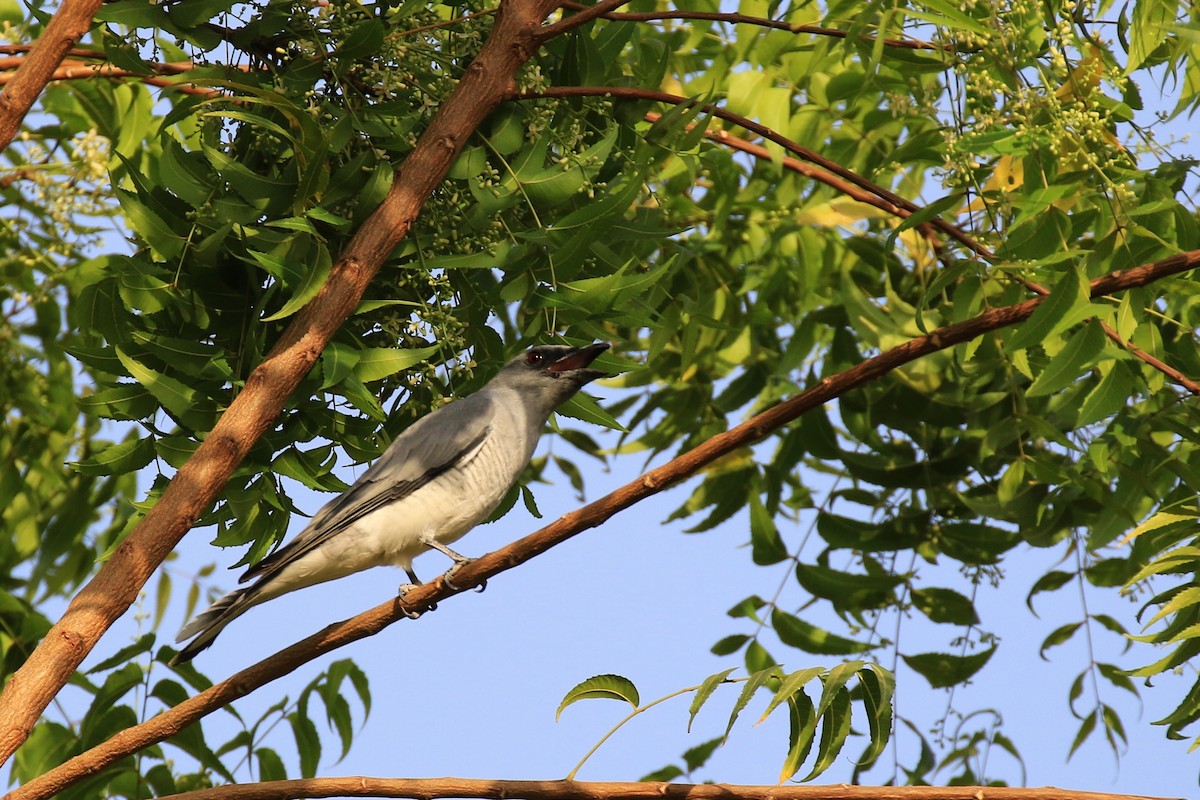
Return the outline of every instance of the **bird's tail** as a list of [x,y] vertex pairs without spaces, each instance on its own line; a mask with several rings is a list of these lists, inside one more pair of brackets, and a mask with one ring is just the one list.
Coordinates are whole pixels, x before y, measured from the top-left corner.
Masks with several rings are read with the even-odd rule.
[[259,585],[253,585],[232,592],[221,597],[206,610],[193,618],[183,626],[176,638],[176,644],[190,639],[194,639],[179,651],[170,661],[171,666],[189,661],[202,651],[210,646],[225,626],[257,603],[253,598],[257,593]]

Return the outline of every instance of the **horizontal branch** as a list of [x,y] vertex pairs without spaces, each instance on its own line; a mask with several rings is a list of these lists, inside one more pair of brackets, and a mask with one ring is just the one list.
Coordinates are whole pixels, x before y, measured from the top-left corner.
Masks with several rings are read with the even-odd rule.
[[171,800],[286,800],[292,798],[361,797],[433,800],[440,798],[477,798],[481,800],[1168,800],[1164,798],[1068,790],[1052,787],[1037,788],[962,786],[947,787],[927,786],[857,786],[842,784],[830,786],[690,784],[654,782],[602,782],[503,780],[449,778],[413,779],[349,776],[230,785],[170,795]]
[[[710,439],[599,499],[565,515],[532,534],[461,567],[452,587],[440,579],[411,589],[403,597],[409,609],[419,610],[480,584],[611,518],[615,514],[692,476],[724,456],[756,442],[813,409],[924,356],[1028,319],[1047,298],[1036,297],[1014,305],[993,309],[968,320],[947,325],[885,351],[835,375],[825,377],[805,391]],[[14,791],[7,800],[43,800],[149,745],[161,742],[206,715],[313,660],[333,650],[375,634],[412,614],[396,598],[349,619],[329,626],[138,725],[77,756]],[[1096,279],[1090,283],[1092,299],[1147,284],[1200,266],[1200,249]]]
[[[785,21],[730,12],[676,11],[650,12],[607,12],[602,14],[603,18],[615,21],[699,20],[724,22],[732,24],[745,24],[790,32],[845,39],[850,37],[850,31],[807,24],[792,24]],[[907,38],[883,38],[882,42],[885,46],[904,49],[954,51],[955,47]],[[560,3],[563,7],[581,11],[596,7],[569,1]],[[873,43],[880,38],[869,34],[861,34],[854,38],[864,42]]]

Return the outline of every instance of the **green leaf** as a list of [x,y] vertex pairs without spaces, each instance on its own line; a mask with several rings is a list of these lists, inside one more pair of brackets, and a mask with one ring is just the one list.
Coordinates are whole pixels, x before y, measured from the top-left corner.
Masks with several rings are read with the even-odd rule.
[[187,418],[195,403],[195,391],[176,379],[149,368],[126,353],[120,346],[115,351],[119,359],[131,376],[150,392],[162,407],[178,419]]
[[922,588],[912,590],[912,601],[914,606],[933,622],[958,625],[974,625],[980,622],[972,601],[954,590],[945,588]]
[[798,583],[813,596],[829,600],[835,609],[852,611],[880,608],[895,600],[894,589],[904,583],[904,576],[874,574],[870,575],[838,571],[825,566],[797,563],[795,571]]
[[1016,329],[1007,343],[1007,347],[1013,351],[1022,350],[1042,343],[1049,337],[1072,326],[1091,313],[1088,285],[1081,269],[1077,267],[1069,270],[1029,318]]
[[811,667],[787,674],[780,682],[780,686],[755,725],[761,724],[781,703],[791,699],[791,696],[802,689],[804,685],[820,675],[824,670],[820,667]]
[[98,476],[123,474],[137,471],[151,462],[155,455],[154,439],[147,438],[133,438],[104,448],[94,455],[81,461],[71,463],[72,468],[81,474]]
[[389,348],[376,348],[359,351],[357,362],[353,368],[355,374],[363,383],[382,379],[398,373],[424,361],[437,352],[439,348],[435,345],[430,347],[409,349]]
[[1093,362],[1105,348],[1107,340],[1097,321],[1093,320],[1073,334],[1062,351],[1055,355],[1026,392],[1027,397],[1037,397],[1057,393],[1075,381]]
[[864,652],[871,648],[868,644],[855,641],[833,634],[776,608],[772,613],[771,623],[778,636],[786,644],[817,655],[851,655]]
[[154,645],[156,637],[153,633],[142,634],[136,642],[119,650],[113,655],[97,664],[86,672],[90,675],[109,670],[131,661],[137,656],[150,651]]
[[881,755],[889,740],[892,728],[893,714],[892,700],[894,696],[896,683],[894,675],[888,670],[874,664],[866,664],[857,673],[862,692],[862,698],[867,714],[870,737],[870,743],[860,760],[860,767],[868,767]]
[[788,552],[771,515],[756,492],[750,495],[750,524],[752,555],[753,563],[762,566],[778,563],[788,557]]
[[771,666],[755,671],[750,675],[736,701],[728,721],[724,736],[728,736],[738,717],[759,689],[769,680],[779,676],[779,667]]
[[1048,660],[1045,655],[1047,650],[1055,646],[1061,645],[1070,639],[1074,634],[1083,624],[1082,622],[1076,622],[1063,625],[1051,632],[1043,641],[1039,650],[1039,656],[1044,660]]
[[578,392],[565,403],[557,408],[555,413],[591,424],[599,425],[618,432],[627,433],[626,428],[608,412],[592,397],[582,392]]
[[811,699],[801,691],[788,698],[789,721],[789,748],[779,778],[780,783],[791,779],[799,769],[808,755],[816,736],[817,718]]
[[1085,426],[1111,416],[1125,407],[1134,389],[1133,379],[1127,367],[1119,361],[1113,362],[1109,370],[1085,397],[1075,424]]
[[831,767],[840,753],[850,732],[851,714],[850,692],[840,685],[828,703],[822,703],[824,710],[818,712],[821,717],[821,734],[818,740],[818,753],[812,769],[803,781],[810,781]]
[[1041,576],[1034,584],[1027,596],[1026,601],[1027,607],[1037,616],[1032,602],[1035,595],[1042,592],[1057,590],[1074,578],[1075,574],[1062,571],[1051,571]]
[[730,674],[737,669],[730,668],[709,676],[702,682],[695,695],[689,708],[688,732],[690,732],[692,724],[697,714],[706,701],[712,696],[718,686],[726,682]]
[[927,680],[933,688],[946,688],[966,682],[984,666],[996,650],[994,646],[985,651],[965,656],[959,656],[943,653],[927,653],[902,657],[907,665]]
[[566,707],[580,700],[587,699],[613,699],[625,701],[636,709],[640,702],[638,692],[634,684],[625,677],[613,674],[605,674],[592,677],[578,684],[565,695],[556,713],[556,722]]

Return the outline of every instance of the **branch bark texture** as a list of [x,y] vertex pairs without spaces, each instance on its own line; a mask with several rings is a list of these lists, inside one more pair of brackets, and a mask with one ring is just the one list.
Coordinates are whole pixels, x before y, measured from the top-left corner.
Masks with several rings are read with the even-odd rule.
[[[810,410],[924,356],[1028,319],[1047,298],[1043,296],[989,311],[962,322],[947,325],[876,355],[836,375],[826,377],[798,395],[782,402],[647,473],[606,496],[568,514],[536,532],[467,564],[455,575],[455,588],[440,580],[416,587],[404,596],[410,609],[417,610],[466,590],[527,561],[574,536],[599,525],[617,513],[693,475],[725,455],[760,440]],[[217,684],[140,725],[122,731],[108,741],[68,761],[12,792],[7,800],[43,800],[147,746],[165,740],[193,722],[325,653],[378,632],[408,616],[396,599],[342,622],[336,623]],[[1092,299],[1148,284],[1200,266],[1200,249],[1098,278],[1089,284]],[[419,798],[449,796],[481,796],[416,794]]]
[[[437,187],[463,144],[494,107],[512,93],[516,70],[534,53],[542,21],[556,6],[554,0],[507,0],[499,13],[491,34],[396,175],[388,195],[346,247],[317,296],[299,312],[270,353],[250,375],[245,386],[192,457],[174,477],[163,496],[77,596],[24,665],[11,678],[0,697],[0,764],[26,739],[39,716],[111,624],[127,610],[146,581],[202,513],[213,504],[235,468],[282,409],[287,398],[311,368],[332,335],[357,306],[366,287],[393,248],[404,238],[428,195]],[[49,76],[76,38],[62,33],[62,54],[42,72]],[[8,98],[16,80],[0,98]],[[32,52],[28,61],[40,63]],[[68,0],[62,9],[76,7]]]
[[966,786],[944,787],[922,786],[855,786],[843,784],[830,786],[685,784],[649,782],[607,782],[484,780],[453,778],[423,779],[396,779],[352,776],[223,786],[170,796],[171,800],[281,800],[293,798],[358,797],[430,799],[441,798],[478,798],[482,800],[1168,800],[1164,798],[1076,791],[1052,787],[1036,788]]
[[[41,35],[29,50],[29,54],[0,95],[0,150],[7,148],[16,136],[22,121],[62,61],[88,30],[103,0],[63,0]],[[0,757],[1,764],[7,754]]]

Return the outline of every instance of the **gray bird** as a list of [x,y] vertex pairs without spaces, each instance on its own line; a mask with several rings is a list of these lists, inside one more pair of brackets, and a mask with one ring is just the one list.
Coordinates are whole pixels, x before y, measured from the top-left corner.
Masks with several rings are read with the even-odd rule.
[[531,458],[549,415],[587,383],[607,374],[588,367],[610,345],[601,342],[580,348],[554,345],[534,347],[507,363],[480,391],[439,408],[407,428],[348,490],[324,506],[295,539],[247,570],[238,581],[254,583],[226,595],[182,627],[175,642],[194,639],[171,660],[173,664],[188,661],[211,644],[226,625],[252,607],[289,592],[377,566],[394,565],[404,569],[413,585],[420,583],[412,569],[412,559],[429,549],[437,549],[455,561],[448,576],[469,560],[447,548],[486,518],[499,504]]

